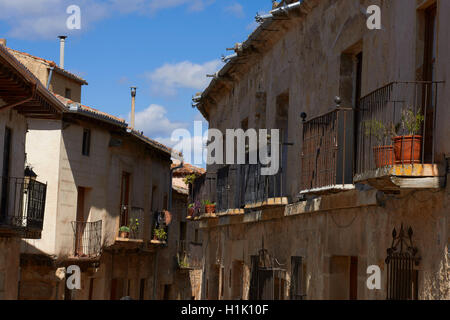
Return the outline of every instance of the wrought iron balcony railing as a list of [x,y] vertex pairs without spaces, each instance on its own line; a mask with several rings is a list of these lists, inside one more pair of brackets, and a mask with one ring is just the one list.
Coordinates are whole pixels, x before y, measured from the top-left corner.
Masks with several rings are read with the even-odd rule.
[[0,193],[1,197],[0,204],[0,228],[5,229],[9,229],[17,233],[22,237],[27,238],[39,238],[43,227],[47,185],[39,182],[29,177],[21,178],[1,177]]
[[98,256],[101,252],[102,228],[102,220],[95,222],[78,222],[74,221],[72,224],[74,235],[74,256],[81,258],[89,258]]
[[145,222],[145,210],[142,208],[130,206],[121,206],[120,227],[120,231],[127,230],[125,234],[129,239],[138,240],[144,240]]
[[360,100],[359,107],[356,111],[357,135],[356,166],[356,174],[362,174],[369,171],[396,165],[435,164],[436,129],[436,120],[439,116],[438,103],[438,91],[442,82],[421,81],[423,82],[394,82],[376,90]]
[[323,191],[335,188],[342,189],[352,184],[352,167],[353,145],[352,140],[353,134],[352,129],[353,113],[352,109],[339,107],[335,110],[327,113],[304,122],[303,127],[303,133],[301,179],[301,187],[302,193]]
[[178,246],[177,255],[178,265],[180,269],[202,269],[202,245],[191,241],[182,240],[178,242]]
[[284,185],[284,179],[283,170],[281,167],[276,175],[262,175],[261,172],[263,165],[259,164],[247,164],[245,165],[240,165],[238,172],[238,179],[239,188],[238,201],[241,207],[250,206],[259,203],[264,203],[271,199],[288,197]]

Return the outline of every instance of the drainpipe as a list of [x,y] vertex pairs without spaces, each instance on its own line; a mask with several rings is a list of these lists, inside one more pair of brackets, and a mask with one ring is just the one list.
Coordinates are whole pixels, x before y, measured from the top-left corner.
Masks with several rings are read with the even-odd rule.
[[[173,172],[178,169],[182,168],[184,165],[184,160],[185,159],[181,158],[181,162],[179,166],[170,169],[169,188],[169,194],[168,192],[169,198],[168,202],[169,201],[167,210],[170,212],[172,209],[172,191],[173,183],[172,185]],[[158,264],[158,260],[159,250],[156,250],[154,262],[154,271],[153,292],[153,300],[156,300],[157,290],[157,282]]]
[[184,159],[181,159],[181,162],[179,166],[175,167],[170,170],[169,190],[169,202],[167,211],[168,209],[169,213],[172,209],[172,189],[173,185],[172,181],[173,177],[173,173],[174,171],[179,169],[183,167],[184,165]]
[[288,4],[270,11],[270,13],[269,14],[261,15],[258,14],[255,18],[257,22],[263,22],[268,19],[273,17],[278,14],[287,14],[288,12],[289,11],[300,7],[303,2],[303,0],[294,3]]
[[53,65],[49,70],[50,70],[49,75],[49,76],[46,88],[49,89],[50,84],[51,82],[54,69]]
[[222,58],[221,58],[223,62],[227,63],[229,61],[239,56],[237,55],[239,54],[235,53],[234,54],[226,56],[222,56]]

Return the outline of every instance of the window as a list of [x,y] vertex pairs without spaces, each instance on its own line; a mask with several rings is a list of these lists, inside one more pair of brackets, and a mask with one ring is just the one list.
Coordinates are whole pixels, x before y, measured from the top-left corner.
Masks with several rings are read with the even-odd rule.
[[[425,21],[424,36],[425,40],[423,58],[424,56],[423,67],[423,81],[431,81],[435,80],[436,70],[437,42],[437,21],[436,17],[437,13],[437,6],[434,4],[425,10]],[[424,147],[425,159],[427,162],[431,162],[433,158],[433,149],[434,145],[433,143],[434,109],[433,107],[428,107],[421,111],[425,113],[425,140]],[[434,98],[436,93],[432,85],[426,85],[423,89],[423,105],[434,106],[435,104]]]
[[184,241],[186,240],[187,226],[186,222],[180,222],[180,234],[179,239],[180,241]]
[[141,279],[140,282],[140,289],[139,300],[144,300],[145,296],[146,279]]
[[418,249],[414,245],[412,238],[413,234],[412,228],[410,228],[406,231],[402,226],[398,234],[396,229],[394,229],[392,234],[393,238],[392,247],[387,250],[388,254],[386,259],[387,271],[387,300],[418,300],[418,270],[415,268],[419,265],[421,258],[417,255]]
[[305,279],[304,274],[304,266],[303,257],[292,257],[291,260],[291,300],[303,300],[305,296],[304,279]]
[[89,296],[88,300],[93,300],[94,283],[95,280],[96,279],[92,278],[90,280],[89,292]]
[[70,99],[71,99],[71,90],[70,88],[66,88],[65,91],[65,98]]
[[83,132],[83,136],[82,151],[82,155],[85,156],[89,156],[90,154],[90,147],[91,137],[91,133],[90,129],[84,129]]

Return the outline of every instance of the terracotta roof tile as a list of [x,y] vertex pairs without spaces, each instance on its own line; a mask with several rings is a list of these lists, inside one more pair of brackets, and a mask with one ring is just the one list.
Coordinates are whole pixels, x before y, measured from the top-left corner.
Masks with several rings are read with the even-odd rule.
[[7,48],[11,53],[26,56],[42,62],[46,64],[51,67],[55,68],[55,70],[59,71],[67,76],[72,79],[82,84],[88,85],[86,84],[88,84],[86,80],[85,80],[79,76],[72,73],[64,69],[59,67],[54,61],[43,59],[45,58],[38,57],[25,52],[23,52],[9,48]]
[[[198,167],[192,165],[187,163],[184,163],[184,166],[181,168],[174,171],[174,176],[184,176],[194,174],[199,176],[205,173],[206,171],[205,169]],[[173,168],[178,166],[179,164],[174,163],[171,167]]]

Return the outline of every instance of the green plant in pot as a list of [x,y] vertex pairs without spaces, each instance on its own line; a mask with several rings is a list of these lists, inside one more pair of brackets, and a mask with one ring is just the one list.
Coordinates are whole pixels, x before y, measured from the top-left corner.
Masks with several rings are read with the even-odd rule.
[[205,212],[208,214],[214,214],[216,209],[216,204],[211,202],[210,200],[205,200],[204,199],[203,204],[205,208]]
[[186,176],[184,179],[184,183],[188,185],[193,185],[197,177],[195,174],[193,174]]
[[419,163],[422,155],[422,148],[423,136],[419,134],[425,118],[420,110],[416,112],[411,108],[407,108],[402,110],[400,126],[400,130],[405,134],[399,135],[393,138],[395,155],[396,159],[396,164],[408,164]]
[[395,160],[394,151],[394,147],[389,144],[391,140],[396,134],[396,126],[391,122],[386,125],[382,122],[375,119],[364,122],[364,132],[367,137],[373,136],[377,144],[373,148],[374,159],[376,167],[379,168],[393,165]]
[[188,206],[188,218],[192,218],[194,215],[195,214],[194,203],[190,204]]
[[131,229],[127,226],[121,226],[119,229],[119,237],[122,238],[129,238],[130,230]]
[[167,232],[162,228],[155,228],[154,231],[154,237],[159,241],[166,241],[167,239]]
[[177,258],[179,267],[183,269],[189,268],[189,264],[187,255],[185,254],[177,254]]
[[132,237],[136,238],[138,235],[140,227],[139,219],[134,219],[130,218],[129,223],[129,229],[132,236]]

